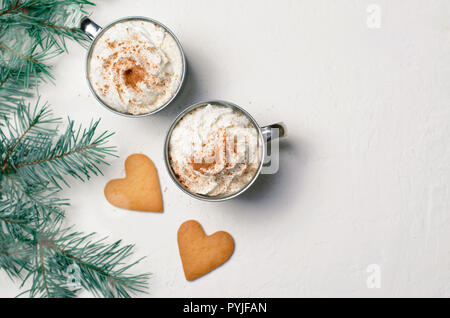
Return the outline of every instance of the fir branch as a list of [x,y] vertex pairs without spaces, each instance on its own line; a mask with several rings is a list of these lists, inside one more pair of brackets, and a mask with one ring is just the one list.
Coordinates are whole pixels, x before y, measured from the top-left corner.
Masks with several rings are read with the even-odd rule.
[[61,199],[56,196],[60,189],[50,186],[46,183],[31,183],[21,180],[14,180],[9,175],[3,183],[3,187],[9,189],[9,195],[5,195],[8,199],[6,202],[0,201],[0,216],[2,215],[2,211],[8,211],[9,215],[19,215],[30,218],[27,223],[32,223],[36,224],[50,220],[60,220],[65,216],[62,208],[69,205],[68,200]]
[[22,7],[22,3],[20,3],[20,1],[15,0],[17,1],[3,1],[3,5],[4,7],[0,12],[0,16],[3,16],[12,13],[17,10],[18,10]]
[[43,131],[48,136],[52,136],[56,133],[55,129],[44,128],[43,126],[46,125],[59,122],[59,118],[51,118],[51,112],[47,104],[39,108],[39,98],[33,111],[31,109],[31,105],[23,102],[19,102],[17,110],[15,112],[14,120],[15,126],[7,125],[11,138],[9,138],[15,142],[8,148],[8,155],[6,159],[10,158],[16,149],[18,145],[24,142],[26,138],[30,139],[40,137]]
[[60,120],[51,118],[51,113],[47,105],[40,107],[37,103],[33,110],[30,105],[21,104],[14,113],[12,125],[5,117],[3,121],[7,131],[2,135],[11,135],[10,143],[1,147],[7,149],[7,153],[2,154],[2,163],[0,167],[0,172],[8,173],[12,178],[31,181],[34,183],[49,184],[60,188],[63,182],[66,186],[65,176],[70,175],[82,181],[90,178],[92,174],[97,175],[102,173],[97,165],[106,164],[105,157],[114,155],[115,147],[106,146],[106,141],[114,134],[105,132],[95,136],[99,121],[92,122],[88,128],[84,129],[79,125],[76,129],[73,121],[68,120],[68,126],[65,131],[53,145],[53,137],[57,131],[50,126]]
[[[75,297],[82,288],[97,296],[110,297],[130,297],[132,294],[145,291],[149,274],[132,275],[128,273],[140,260],[126,264],[132,255],[133,245],[123,246],[120,241],[107,245],[104,240],[93,240],[93,234],[86,235],[67,229],[60,229],[64,214],[63,209],[68,203],[57,196],[60,189],[59,181],[66,184],[65,176],[70,175],[83,180],[101,172],[98,166],[106,163],[105,158],[113,155],[114,148],[106,145],[111,134],[106,132],[96,134],[99,122],[92,122],[88,128],[84,129],[70,121],[64,133],[58,137],[55,126],[60,120],[54,118],[47,105],[41,106],[21,103],[9,118],[3,116],[3,125],[0,129],[0,156],[2,163],[0,170],[0,239],[5,238],[4,244],[0,246],[0,267],[11,277],[22,277],[23,285],[30,280],[32,285],[24,292],[33,297]],[[75,269],[77,285],[72,283],[69,269]],[[12,250],[13,242],[20,242],[17,246],[18,250]]]
[[29,280],[33,281],[31,287],[23,293],[29,293],[31,297],[75,297],[79,290],[86,289],[95,295],[109,298],[114,297],[129,297],[134,294],[144,292],[147,288],[148,274],[140,274],[136,275],[128,274],[129,269],[139,263],[142,258],[125,266],[133,252],[133,245],[122,246],[120,241],[110,244],[104,243],[105,239],[93,240],[94,234],[85,235],[78,232],[72,232],[72,228],[60,229],[60,224],[54,224],[35,232],[35,241],[29,244],[35,250],[26,256],[30,259],[30,265],[27,269],[28,273],[24,279],[22,286]]
[[73,121],[69,121],[68,127],[66,131],[57,141],[54,147],[45,150],[40,153],[36,152],[30,153],[21,160],[17,160],[12,165],[14,170],[19,174],[21,178],[25,177],[33,179],[40,178],[46,179],[55,186],[60,187],[60,182],[68,186],[64,178],[67,174],[82,181],[86,179],[90,179],[91,174],[97,175],[102,173],[98,166],[101,164],[107,164],[104,157],[113,155],[114,147],[105,146],[106,140],[114,134],[105,132],[95,138],[94,134],[100,121],[93,122],[86,130],[80,126],[75,130]]
[[124,265],[132,254],[133,246],[131,245],[122,246],[120,241],[110,244],[105,244],[104,239],[95,241],[92,238],[92,234],[88,235],[84,235],[81,233],[70,233],[58,238],[48,245],[57,256],[64,259],[67,264],[72,264],[79,268],[77,280],[79,284],[97,296],[110,297],[130,297],[131,294],[145,291],[149,274],[131,275],[125,272],[142,260],[140,259],[128,265]]
[[4,49],[15,55],[19,56],[21,58],[33,63],[37,64],[41,66],[41,68],[43,68],[45,67],[40,65],[42,64],[36,59],[31,56],[27,56],[20,52],[13,49],[9,47],[5,44],[0,43],[0,49]]
[[36,87],[39,81],[53,80],[50,65],[46,64],[47,60],[67,51],[66,40],[70,39],[77,42],[83,46],[87,46],[89,39],[78,27],[79,22],[86,13],[83,8],[94,3],[83,0],[0,0],[0,114],[5,114],[10,108],[15,106],[17,99],[29,94],[29,89]]
[[11,279],[16,278],[20,278],[22,270],[30,270],[29,261],[32,253],[29,245],[23,243],[8,236],[3,234],[0,231],[0,269],[4,269],[6,273]]
[[0,116],[5,116],[19,104],[24,98],[28,98],[32,97],[32,93],[23,87],[33,88],[38,81],[38,79],[30,75],[29,77],[24,76],[23,74],[0,65]]
[[59,122],[59,118],[51,118],[52,114],[47,104],[39,107],[39,98],[36,104],[32,109],[31,104],[25,104],[23,100],[18,103],[17,107],[13,112],[12,120],[3,115],[2,123],[4,127],[0,132],[3,141],[2,145],[2,161],[0,167],[0,172],[5,172],[9,169],[15,170],[12,164],[17,158],[26,155],[26,151],[30,151],[29,147],[33,147],[38,146],[37,150],[44,147],[49,147],[51,143],[51,138],[55,136],[56,132],[55,128],[50,127],[51,124],[55,124]]
[[[66,40],[73,40],[84,46],[90,40],[76,27],[84,13],[84,6],[93,4],[84,0],[0,0],[0,270],[4,270],[10,277],[22,279],[22,287],[29,281],[32,285],[22,294],[45,297],[75,297],[81,289],[88,290],[97,296],[112,297],[126,297],[145,290],[149,274],[132,274],[128,273],[139,261],[128,263],[133,251],[133,245],[122,245],[120,241],[110,244],[92,238],[93,234],[86,235],[61,226],[68,201],[57,197],[62,185],[68,185],[65,177],[70,176],[82,180],[101,173],[99,166],[107,163],[106,158],[112,156],[115,148],[105,145],[112,134],[106,132],[96,135],[99,121],[92,122],[88,128],[77,127],[69,118],[66,130],[58,137],[56,124],[61,121],[53,117],[47,105],[42,106],[26,104],[22,99],[31,97],[31,89],[36,88],[40,82],[53,79],[50,66],[46,62],[51,58],[67,50]],[[77,285],[69,279],[75,274]]]

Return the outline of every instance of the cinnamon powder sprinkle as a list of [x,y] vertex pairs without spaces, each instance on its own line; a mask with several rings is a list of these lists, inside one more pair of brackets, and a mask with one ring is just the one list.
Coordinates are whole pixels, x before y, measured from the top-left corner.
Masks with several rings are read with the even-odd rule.
[[135,66],[131,68],[126,70],[123,74],[124,81],[125,85],[135,90],[138,90],[137,84],[140,82],[144,81],[145,77],[146,77],[146,73],[145,69],[141,66],[139,65],[135,65]]
[[202,162],[203,163],[199,163],[191,162],[192,167],[195,171],[208,170],[212,168],[216,165],[216,162],[214,161],[211,163],[206,163],[204,159]]

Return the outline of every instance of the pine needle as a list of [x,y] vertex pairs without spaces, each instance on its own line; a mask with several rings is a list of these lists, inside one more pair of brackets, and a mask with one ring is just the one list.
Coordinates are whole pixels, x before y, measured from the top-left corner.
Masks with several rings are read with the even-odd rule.
[[33,96],[33,91],[42,81],[52,81],[51,66],[46,63],[50,58],[67,51],[66,40],[72,40],[87,46],[88,38],[76,27],[84,13],[84,6],[92,4],[87,0],[2,0],[0,4],[0,268],[12,279],[22,280],[22,287],[29,286],[21,295],[33,297],[76,297],[82,289],[102,297],[127,297],[146,291],[149,274],[135,274],[129,273],[141,259],[132,261],[133,245],[124,245],[119,241],[108,244],[105,239],[94,239],[94,234],[85,234],[63,227],[65,209],[69,204],[68,200],[59,197],[60,190],[73,178],[83,181],[101,173],[100,167],[108,164],[107,159],[115,155],[115,148],[107,145],[112,133],[107,132],[97,133],[100,121],[92,121],[88,127],[79,126],[69,119],[63,133],[58,132],[57,125],[62,123],[61,119],[54,117],[48,105],[38,101],[33,105],[24,101]]

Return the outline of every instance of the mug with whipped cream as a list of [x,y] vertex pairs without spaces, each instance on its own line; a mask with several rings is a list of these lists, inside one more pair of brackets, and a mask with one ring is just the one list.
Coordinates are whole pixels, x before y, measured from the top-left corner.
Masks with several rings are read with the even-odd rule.
[[[246,191],[254,182],[260,174],[264,163],[264,155],[266,151],[266,143],[274,138],[287,136],[284,124],[280,123],[264,127],[260,127],[254,119],[242,108],[232,103],[223,101],[210,101],[196,104],[189,107],[178,116],[170,127],[166,136],[164,154],[167,169],[173,181],[186,193],[195,198],[206,201],[224,201],[236,197]],[[272,134],[274,129],[278,129],[278,135]]]
[[111,23],[103,29],[88,18],[83,19],[80,28],[93,40],[88,51],[86,62],[86,76],[90,90],[99,102],[108,109],[118,114],[130,117],[138,117],[147,116],[160,111],[172,102],[178,94],[184,81],[186,69],[186,60],[180,43],[173,33],[164,25],[152,19],[144,17],[127,17]]

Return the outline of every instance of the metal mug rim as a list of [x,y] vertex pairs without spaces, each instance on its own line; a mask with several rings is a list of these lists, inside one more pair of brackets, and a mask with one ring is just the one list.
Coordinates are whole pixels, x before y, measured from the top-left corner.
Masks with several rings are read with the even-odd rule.
[[[162,23],[154,19],[142,16],[127,16],[113,21],[103,27],[101,31],[93,38],[91,43],[87,51],[85,61],[85,75],[88,86],[91,93],[102,106],[115,114],[130,118],[141,118],[150,116],[159,112],[166,108],[170,104],[174,101],[174,100],[179,94],[184,83],[186,76],[187,64],[185,55],[184,50],[181,43],[173,32],[166,26]],[[89,65],[89,61],[93,48],[97,40],[111,27],[120,22],[128,21],[131,20],[142,20],[154,23],[161,27],[172,36],[176,43],[180,51],[182,58],[183,66],[181,78],[180,83],[177,89],[174,93],[172,97],[163,105],[157,109],[151,112],[143,114],[136,115],[125,113],[119,111],[114,109],[101,100],[94,90],[90,81],[88,69]]]
[[[258,178],[260,176],[264,163],[264,157],[266,150],[266,146],[261,127],[257,122],[246,110],[234,103],[222,100],[208,100],[210,101],[198,102],[188,107],[179,114],[177,116],[167,130],[164,142],[164,159],[166,168],[172,180],[183,192],[196,199],[207,202],[222,202],[230,200],[237,197],[242,194],[250,188]],[[229,107],[239,111],[247,117],[258,131],[261,147],[260,164],[258,169],[251,181],[247,185],[237,192],[228,196],[222,197],[212,197],[194,193],[188,190],[183,186],[175,175],[169,160],[169,143],[173,131],[176,126],[183,117],[192,111],[197,108],[205,106],[209,104],[214,104]]]

